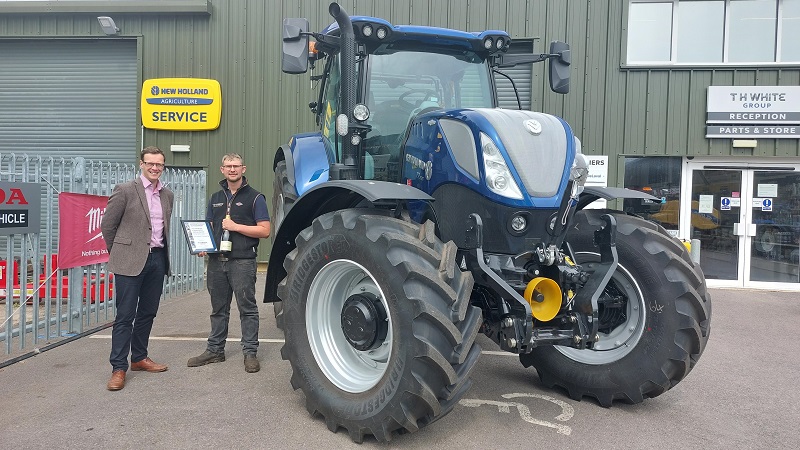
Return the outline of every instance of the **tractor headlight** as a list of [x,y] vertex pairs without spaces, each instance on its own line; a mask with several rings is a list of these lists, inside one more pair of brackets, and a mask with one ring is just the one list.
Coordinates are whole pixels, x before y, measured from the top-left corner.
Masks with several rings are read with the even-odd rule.
[[483,133],[480,133],[481,144],[485,174],[485,181],[488,188],[493,192],[497,194],[508,198],[521,200],[523,196],[507,165],[505,160],[497,147],[491,139]]
[[357,104],[354,108],[353,113],[353,117],[358,121],[362,122],[368,119],[370,115],[370,112],[367,106],[363,104]]

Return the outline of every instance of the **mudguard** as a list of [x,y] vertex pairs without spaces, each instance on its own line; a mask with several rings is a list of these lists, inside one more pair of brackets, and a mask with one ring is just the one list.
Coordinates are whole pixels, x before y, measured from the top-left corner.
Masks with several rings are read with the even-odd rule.
[[276,234],[269,260],[264,298],[265,303],[280,301],[277,295],[277,284],[287,276],[283,264],[285,258],[296,246],[295,239],[301,231],[311,225],[313,219],[328,212],[355,207],[370,207],[382,204],[394,204],[398,201],[416,200],[421,201],[434,201],[431,196],[418,189],[405,185],[388,182],[368,180],[335,180],[313,187],[299,198],[283,220]]
[[625,188],[613,187],[590,186],[586,186],[580,196],[576,207],[576,211],[584,209],[589,204],[599,199],[603,199],[610,200],[620,198],[636,198],[654,200],[661,202],[659,198],[643,192]]

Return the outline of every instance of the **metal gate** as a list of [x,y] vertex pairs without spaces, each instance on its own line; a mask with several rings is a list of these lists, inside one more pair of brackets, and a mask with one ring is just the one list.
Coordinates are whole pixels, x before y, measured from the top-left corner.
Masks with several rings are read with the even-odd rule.
[[[20,155],[5,152],[0,155],[0,181],[40,183],[42,210],[40,232],[0,236],[0,269],[2,273],[0,289],[0,343],[7,355],[15,351],[35,348],[43,342],[49,343],[79,336],[95,327],[109,326],[116,314],[112,276],[104,263],[62,270],[57,267],[58,241],[58,193],[66,192],[109,196],[115,185],[132,179],[139,174],[137,165],[86,160],[82,157],[66,158]],[[205,218],[206,192],[206,172],[201,170],[168,169],[161,179],[174,193],[175,201],[172,216],[173,229],[169,240],[172,274],[165,282],[164,295],[170,297],[204,289],[204,260],[188,253],[179,225],[181,219]]]

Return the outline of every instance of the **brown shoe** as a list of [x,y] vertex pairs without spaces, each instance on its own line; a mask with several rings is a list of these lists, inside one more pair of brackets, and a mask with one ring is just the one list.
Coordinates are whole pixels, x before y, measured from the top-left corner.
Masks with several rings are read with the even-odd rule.
[[126,371],[119,369],[113,371],[110,379],[107,385],[107,389],[111,391],[117,391],[123,389],[125,384]]
[[146,358],[140,361],[131,363],[131,370],[134,371],[161,372],[167,371],[168,366],[155,363],[148,356]]
[[260,364],[256,356],[257,355],[246,354],[244,357],[244,365],[246,373],[254,373],[260,371]]

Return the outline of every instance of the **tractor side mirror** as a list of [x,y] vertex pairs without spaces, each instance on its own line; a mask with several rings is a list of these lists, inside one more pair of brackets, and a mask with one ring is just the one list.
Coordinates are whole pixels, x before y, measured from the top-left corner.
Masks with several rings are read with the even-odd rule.
[[552,41],[550,47],[550,55],[559,55],[550,59],[549,64],[549,80],[551,89],[556,93],[565,94],[569,92],[570,82],[570,65],[571,63],[570,48],[568,44],[560,41]]
[[308,68],[309,52],[308,44],[309,40],[308,35],[309,23],[307,19],[299,18],[285,18],[283,22],[282,51],[281,68],[284,73],[295,74],[306,73]]

